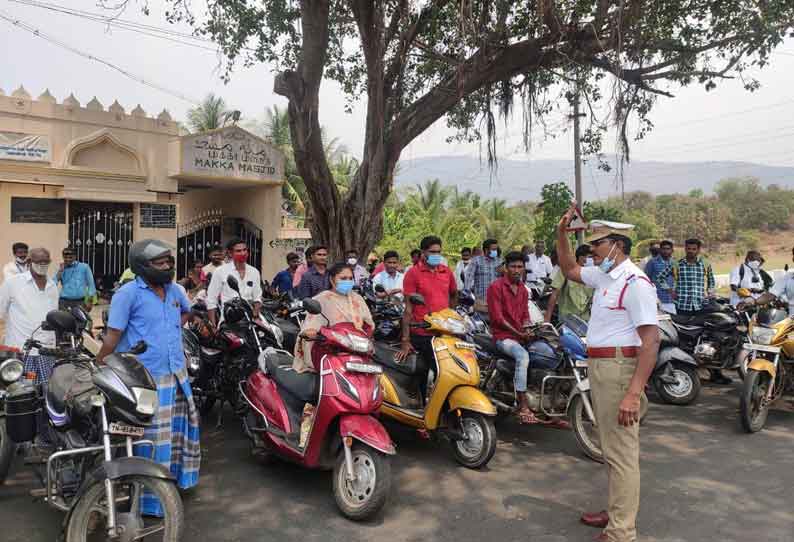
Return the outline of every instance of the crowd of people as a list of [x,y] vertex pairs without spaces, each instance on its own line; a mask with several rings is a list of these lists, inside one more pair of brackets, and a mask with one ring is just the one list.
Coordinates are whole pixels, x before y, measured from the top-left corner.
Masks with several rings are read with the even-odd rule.
[[[488,314],[495,346],[516,362],[514,389],[519,423],[539,423],[527,403],[528,345],[533,341],[528,283],[548,283],[552,291],[543,318],[545,323],[572,314],[590,322],[587,338],[591,384],[600,439],[609,475],[609,510],[583,516],[584,523],[606,528],[604,540],[633,540],[639,496],[639,420],[647,404],[643,390],[654,366],[658,347],[657,310],[680,314],[700,311],[715,292],[715,277],[697,239],[685,240],[683,258],[674,259],[674,242],[667,240],[651,245],[649,258],[635,264],[631,259],[630,225],[593,221],[587,243],[572,250],[566,225],[572,219],[570,209],[558,226],[556,251],[547,256],[544,241],[502,254],[498,239],[485,239],[480,247],[462,249],[454,270],[446,263],[441,239],[429,234],[410,255],[411,264],[403,267],[400,254],[390,249],[366,267],[355,250],[347,251],[342,262],[330,263],[328,246],[316,245],[305,250],[305,262],[295,251],[286,255],[287,267],[275,275],[269,284],[263,283],[259,270],[248,263],[248,246],[240,239],[231,239],[224,248],[213,246],[206,262],[195,260],[185,276],[176,281],[173,251],[166,243],[149,239],[133,243],[129,253],[129,267],[111,301],[105,337],[96,361],[115,351],[126,351],[141,339],[149,346],[139,359],[157,381],[160,409],[144,437],[155,442],[154,458],[169,468],[181,489],[197,485],[201,458],[198,414],[187,377],[181,334],[196,298],[204,297],[213,329],[221,322],[223,305],[238,295],[250,301],[258,318],[263,294],[291,293],[295,298],[316,298],[330,322],[346,321],[367,332],[375,326],[367,304],[355,288],[368,278],[377,286],[377,295],[405,304],[398,362],[416,352],[420,403],[426,401],[428,370],[433,359],[432,335],[418,324],[429,313],[455,306],[461,289],[473,292],[476,309]],[[13,244],[13,260],[3,267],[4,282],[0,288],[0,317],[5,323],[4,347],[22,349],[31,336],[45,345],[54,345],[53,332],[39,329],[48,311],[79,306],[90,312],[97,295],[91,270],[69,247],[62,252],[63,262],[53,275],[50,251],[20,243]],[[751,251],[729,277],[733,303],[739,301],[739,289],[747,288],[755,298],[775,296],[794,300],[794,277],[790,274],[775,282],[762,268],[764,261],[759,251]],[[35,372],[37,382],[46,382],[54,361],[31,350],[25,359],[26,371]],[[295,371],[311,371],[310,344],[299,340],[295,352]],[[310,337],[326,319],[308,316],[301,334]],[[239,293],[226,282],[231,275],[236,279]],[[411,303],[413,293],[423,296],[422,304]],[[720,383],[726,378],[717,371],[711,377]]]

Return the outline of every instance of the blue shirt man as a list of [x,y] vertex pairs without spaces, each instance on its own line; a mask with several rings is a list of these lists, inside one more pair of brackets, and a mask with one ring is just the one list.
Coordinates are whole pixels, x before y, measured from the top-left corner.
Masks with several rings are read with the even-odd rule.
[[[137,357],[151,374],[157,384],[158,406],[150,425],[144,429],[144,439],[154,441],[154,447],[148,444],[136,446],[135,454],[144,457],[151,457],[170,471],[179,489],[186,489],[198,484],[201,453],[199,438],[199,413],[194,400],[186,369],[182,341],[182,326],[190,314],[190,303],[182,288],[174,282],[174,260],[169,246],[160,240],[148,239],[132,244],[129,254],[130,265],[137,278],[121,287],[113,297],[109,313],[107,334],[96,357],[100,363],[112,352],[127,352],[139,341],[144,341],[148,349]],[[162,516],[162,507],[156,496],[145,492],[142,499],[141,510],[146,515]]]
[[122,332],[115,352],[127,352],[137,343],[142,340],[147,343],[147,351],[137,356],[139,360],[155,378],[172,374],[176,374],[185,369],[185,361],[182,340],[182,315],[190,312],[191,304],[181,289],[172,283],[164,285],[165,299],[161,299],[140,276],[124,285],[114,294],[109,314],[108,327]]
[[662,310],[669,313],[676,313],[676,309],[672,293],[675,285],[674,276],[667,270],[673,266],[673,243],[668,240],[660,242],[658,255],[649,260],[644,270],[649,279],[656,287],[657,296]]
[[62,285],[59,304],[61,309],[68,308],[72,306],[85,304],[85,308],[90,312],[92,302],[85,299],[92,300],[96,294],[96,289],[92,269],[86,264],[76,260],[75,252],[69,248],[62,250],[63,264],[56,275],[56,281]]
[[272,288],[280,293],[284,293],[291,292],[293,288],[293,279],[301,260],[299,255],[294,252],[289,252],[286,257],[288,267],[275,275],[271,284]]

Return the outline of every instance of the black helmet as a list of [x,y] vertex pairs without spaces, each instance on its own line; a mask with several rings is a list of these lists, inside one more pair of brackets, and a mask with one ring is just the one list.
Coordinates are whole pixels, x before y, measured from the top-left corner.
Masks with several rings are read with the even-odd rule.
[[147,239],[133,243],[129,252],[129,264],[132,271],[135,275],[141,277],[148,282],[158,285],[166,284],[172,281],[174,277],[175,271],[172,257],[172,266],[168,269],[156,269],[151,266],[151,261],[162,257],[171,256],[171,247],[163,241],[152,239]]

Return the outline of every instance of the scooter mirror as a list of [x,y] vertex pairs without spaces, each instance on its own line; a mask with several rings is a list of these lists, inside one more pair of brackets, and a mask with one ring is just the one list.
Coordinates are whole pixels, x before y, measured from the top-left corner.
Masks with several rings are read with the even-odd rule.
[[303,308],[310,314],[317,315],[322,313],[322,308],[319,302],[311,298],[305,298],[302,302]]
[[234,276],[228,275],[226,281],[228,286],[233,290],[238,293],[239,293],[239,286],[238,282]]
[[408,299],[412,304],[417,305],[425,305],[425,301],[423,296],[420,294],[414,293],[416,294],[411,294]]

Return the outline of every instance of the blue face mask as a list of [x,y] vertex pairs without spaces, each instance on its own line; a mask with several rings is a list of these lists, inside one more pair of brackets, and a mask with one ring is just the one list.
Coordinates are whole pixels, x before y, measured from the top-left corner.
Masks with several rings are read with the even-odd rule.
[[498,257],[498,251],[496,250],[491,250],[489,253],[490,258],[495,259]]
[[587,257],[585,260],[584,266],[587,267],[591,267],[594,265],[594,261],[592,257]]
[[614,259],[610,258],[616,246],[617,245],[613,242],[612,248],[608,254],[599,265],[599,269],[604,273],[608,273],[613,268],[615,263]]
[[355,284],[353,280],[340,280],[336,282],[335,289],[336,292],[341,295],[348,295],[352,290]]
[[439,254],[428,254],[426,258],[427,264],[432,267],[434,267],[442,264],[442,256]]

